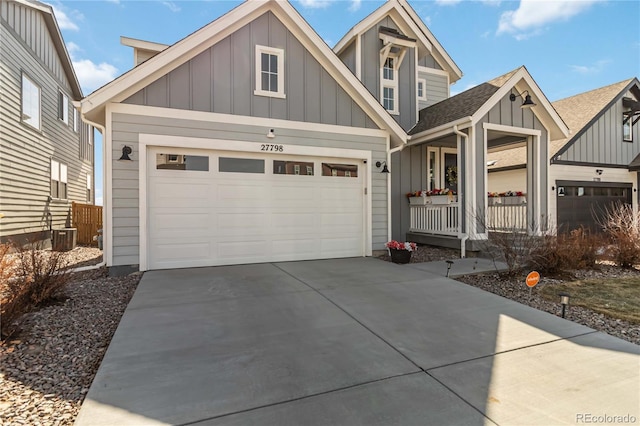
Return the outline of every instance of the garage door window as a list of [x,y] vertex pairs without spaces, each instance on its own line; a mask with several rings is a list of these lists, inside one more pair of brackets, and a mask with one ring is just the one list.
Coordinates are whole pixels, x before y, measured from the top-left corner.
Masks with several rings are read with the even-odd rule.
[[182,155],[178,154],[167,154],[161,153],[156,155],[156,168],[160,170],[172,170],[195,171],[209,171],[209,156]]
[[351,177],[356,178],[358,175],[358,165],[349,164],[327,163],[322,163],[322,170],[323,176]]
[[219,172],[242,173],[252,173],[265,174],[265,161],[258,159],[237,158],[223,157],[219,157]]
[[273,173],[275,174],[298,175],[314,176],[314,162],[289,161],[273,160]]

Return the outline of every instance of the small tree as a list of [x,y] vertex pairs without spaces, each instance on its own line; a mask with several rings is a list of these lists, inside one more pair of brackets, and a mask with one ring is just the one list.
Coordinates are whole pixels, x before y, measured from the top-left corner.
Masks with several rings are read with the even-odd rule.
[[606,210],[605,213],[598,221],[609,240],[608,253],[613,261],[623,267],[632,267],[640,262],[640,212],[634,211],[632,205],[621,203],[617,203]]

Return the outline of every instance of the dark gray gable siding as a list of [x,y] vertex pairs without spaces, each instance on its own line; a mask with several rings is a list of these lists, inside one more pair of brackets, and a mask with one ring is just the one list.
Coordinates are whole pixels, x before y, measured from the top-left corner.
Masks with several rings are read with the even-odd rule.
[[[271,12],[267,12],[231,35],[127,99],[124,103],[210,112],[357,127],[378,128],[370,117],[362,110],[327,72],[313,56]],[[256,44],[285,49],[285,88],[286,100],[254,95],[255,83],[255,48]]]
[[356,75],[356,43],[352,42],[349,46],[342,51],[339,57],[345,64],[354,75]]
[[568,162],[601,164],[608,164],[616,166],[627,166],[640,152],[640,122],[633,126],[633,142],[623,141],[623,113],[622,98],[618,99],[589,125],[571,139],[566,146],[553,158],[554,162]]
[[[379,37],[379,28],[382,26],[399,30],[394,21],[387,15],[366,32],[362,36],[361,42],[362,58],[362,72],[361,79],[366,88],[379,100],[381,100],[380,85],[380,50],[382,47],[382,42]],[[416,62],[414,49],[409,49],[406,54],[400,68],[398,84],[399,84],[399,115],[392,115],[395,119],[405,131],[409,130],[417,121],[416,100],[416,85],[415,76]]]
[[426,55],[426,56],[419,59],[418,63],[420,66],[441,70],[443,69],[430,54]]
[[[2,40],[0,52],[0,86],[3,92],[0,104],[0,211],[5,215],[0,226],[0,239],[48,230],[50,225],[57,229],[67,225],[71,200],[86,202],[86,175],[91,173],[93,182],[93,152],[81,151],[85,141],[83,137],[90,137],[90,126],[83,126],[79,134],[73,131],[73,109],[71,105],[72,95],[54,46],[40,13],[13,3],[0,2],[0,29]],[[21,88],[23,71],[41,88],[41,131],[34,129],[21,122]],[[49,200],[50,190],[50,162],[52,158],[68,166],[68,200]],[[69,126],[57,119],[59,89],[69,95]]]

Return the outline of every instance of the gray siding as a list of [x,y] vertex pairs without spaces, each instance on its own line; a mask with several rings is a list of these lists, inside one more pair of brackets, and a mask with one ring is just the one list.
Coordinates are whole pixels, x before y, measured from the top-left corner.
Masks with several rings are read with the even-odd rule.
[[[358,106],[284,25],[269,11],[210,48],[127,99],[124,103],[171,108],[329,124],[337,124],[358,127],[377,128],[371,118]],[[254,95],[255,85],[255,44],[285,49],[285,89],[286,99],[281,99]]]
[[[138,143],[140,133],[231,140],[238,140],[256,142],[264,142],[264,136],[269,129],[249,124],[243,126],[240,133],[236,124],[180,119],[169,120],[162,118],[148,117],[120,114],[114,114],[111,132],[112,139],[113,197],[113,266],[139,264],[139,184],[138,169],[140,161]],[[381,138],[309,131],[298,131],[278,129],[278,143],[296,145],[355,149],[372,151],[372,163],[386,160],[387,138]],[[387,175],[379,173],[374,169],[372,176],[372,238],[374,250],[383,249],[387,236]],[[133,147],[133,162],[117,162],[123,144]]]
[[410,207],[405,195],[409,192],[427,188],[427,145],[421,145],[408,148],[392,154],[390,167],[392,183],[391,188],[392,228],[392,238],[399,241],[405,241],[410,225]]
[[347,48],[343,50],[339,56],[340,58],[354,75],[356,75],[356,43],[352,42]]
[[627,142],[623,140],[623,134],[622,115],[624,111],[621,98],[590,126],[586,128],[570,146],[567,151],[554,158],[556,160],[585,163],[606,164],[626,166],[640,153],[640,122],[633,127],[633,142]]
[[[397,26],[391,18],[387,16],[362,35],[361,43],[362,51],[362,72],[361,79],[366,88],[380,101],[381,100],[380,85],[380,50],[382,47],[382,42],[379,37],[379,28],[382,26],[390,28],[398,29]],[[399,115],[393,115],[394,119],[398,122],[405,131],[409,130],[417,121],[416,100],[416,88],[415,73],[416,65],[414,49],[409,49],[406,54],[399,70]]]
[[440,70],[444,69],[438,64],[433,56],[429,55],[426,55],[426,56],[419,59],[418,64],[421,66]]
[[[93,182],[93,153],[81,152],[81,137],[90,137],[89,127],[85,125],[79,135],[73,131],[73,115],[71,90],[61,70],[60,61],[52,45],[47,30],[39,13],[14,3],[1,2],[0,7],[2,14],[0,21],[0,35],[2,47],[0,51],[0,83],[2,87],[2,101],[0,105],[0,211],[5,215],[0,224],[0,238],[5,239],[10,236],[49,230],[49,213],[54,228],[66,226],[71,200],[86,202],[86,175],[91,173]],[[21,81],[23,71],[41,88],[41,130],[36,130],[21,122]],[[50,162],[52,158],[68,166],[68,200],[49,200],[50,190]],[[69,126],[57,119],[59,89],[69,95]],[[15,25],[18,31],[13,31]]]
[[426,89],[427,101],[419,101],[419,109],[422,109],[432,105],[448,98],[449,94],[448,80],[446,76],[437,74],[419,72],[419,78],[424,78],[426,81]]

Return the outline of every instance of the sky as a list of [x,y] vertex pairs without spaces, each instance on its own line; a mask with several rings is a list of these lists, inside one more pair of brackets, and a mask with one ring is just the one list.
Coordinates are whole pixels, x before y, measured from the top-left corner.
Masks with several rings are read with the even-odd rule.
[[[524,65],[551,102],[634,77],[640,77],[640,1],[634,0],[408,0],[411,5],[462,71],[464,77],[450,88],[453,95]],[[241,1],[219,0],[57,0],[47,3],[52,5],[85,96],[133,67],[133,49],[120,44],[120,35],[171,45],[237,6]],[[383,0],[291,0],[294,6],[330,47],[334,46],[348,30],[382,4]],[[96,204],[102,204],[102,163],[101,140],[98,136],[96,143]]]

